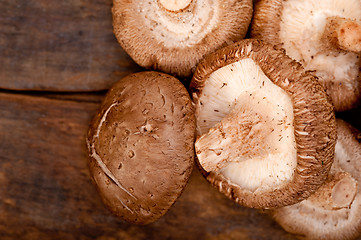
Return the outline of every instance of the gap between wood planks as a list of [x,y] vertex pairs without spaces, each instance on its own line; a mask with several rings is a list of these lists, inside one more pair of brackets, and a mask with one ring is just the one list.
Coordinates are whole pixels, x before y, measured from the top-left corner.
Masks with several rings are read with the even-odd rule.
[[40,91],[24,91],[14,90],[0,89],[0,93],[11,94],[22,95],[42,98],[59,100],[68,101],[80,102],[95,103],[101,103],[107,91],[84,92],[62,92]]

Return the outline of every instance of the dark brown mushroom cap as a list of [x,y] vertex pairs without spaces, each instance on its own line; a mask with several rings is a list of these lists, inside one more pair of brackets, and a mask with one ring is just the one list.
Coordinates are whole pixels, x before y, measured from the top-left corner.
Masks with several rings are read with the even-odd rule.
[[[254,17],[252,21],[250,34],[252,38],[260,39],[277,46],[286,49],[286,53],[291,57],[301,62],[306,70],[314,71],[314,74],[317,76],[331,98],[336,111],[344,111],[354,108],[359,104],[361,96],[361,75],[360,71],[361,63],[361,56],[360,52],[354,52],[354,48],[345,49],[339,46],[334,39],[334,30],[335,22],[342,22],[346,19],[352,20],[351,26],[357,22],[359,26],[351,30],[346,27],[340,31],[352,36],[352,31],[360,31],[361,13],[361,5],[360,1],[315,1],[311,0],[307,1],[264,0],[258,0],[254,7]],[[361,41],[356,36],[351,42],[356,40]],[[321,34],[315,34],[320,31],[325,33]],[[313,29],[310,32],[307,28]],[[301,25],[305,29],[300,29]],[[294,11],[294,15],[290,14]],[[326,32],[329,36],[325,36]]]
[[160,2],[159,0],[141,1],[136,1],[114,0],[113,15],[113,19],[114,33],[123,49],[141,66],[150,69],[155,69],[182,77],[186,77],[191,75],[196,65],[205,55],[231,43],[235,42],[245,37],[252,16],[252,0],[226,0],[222,1],[198,0],[189,1],[190,5],[180,11],[167,11]]
[[332,104],[328,100],[325,92],[315,77],[304,70],[301,65],[288,57],[281,51],[259,40],[248,39],[229,46],[207,56],[197,67],[190,86],[196,106],[196,115],[200,104],[199,98],[210,74],[225,66],[247,58],[252,59],[275,85],[283,89],[292,99],[294,118],[294,132],[297,149],[297,166],[294,172],[293,179],[269,191],[251,191],[243,189],[218,172],[205,172],[206,179],[227,196],[242,205],[255,208],[272,208],[294,204],[308,197],[320,187],[327,177],[333,160],[336,137],[335,120]]
[[95,117],[90,127],[87,138],[90,161],[90,169],[92,177],[95,182],[103,201],[113,213],[132,223],[145,224],[152,222],[163,216],[180,195],[186,185],[192,169],[194,158],[194,142],[195,128],[194,109],[188,93],[183,85],[175,78],[166,74],[155,72],[142,72],[129,75],[114,85],[107,94],[98,113]]
[[345,239],[354,239],[361,235],[361,192],[360,188],[361,172],[361,153],[360,132],[342,120],[337,119],[337,129],[338,137],[336,145],[335,158],[330,175],[324,185],[306,200],[296,204],[275,210],[272,214],[276,221],[287,231],[303,237],[300,238],[332,240]]

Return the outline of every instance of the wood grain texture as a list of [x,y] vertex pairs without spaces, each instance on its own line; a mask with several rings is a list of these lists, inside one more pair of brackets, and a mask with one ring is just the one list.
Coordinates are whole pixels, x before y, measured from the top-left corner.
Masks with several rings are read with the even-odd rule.
[[129,73],[140,69],[121,48],[113,35],[111,9],[113,0],[66,0],[58,1],[36,0],[15,0],[11,1],[5,0],[0,0],[0,88],[22,90],[78,91],[88,91],[108,89],[114,82]]
[[67,99],[50,99],[46,96],[31,96],[19,94],[0,93],[0,239],[119,239],[188,239],[192,240],[211,239],[295,239],[292,235],[286,233],[269,217],[254,210],[241,207],[226,198],[206,182],[196,168],[183,194],[167,214],[155,223],[145,226],[131,225],[113,216],[102,203],[89,176],[85,144],[85,134],[89,124],[99,105],[90,101],[75,101]]

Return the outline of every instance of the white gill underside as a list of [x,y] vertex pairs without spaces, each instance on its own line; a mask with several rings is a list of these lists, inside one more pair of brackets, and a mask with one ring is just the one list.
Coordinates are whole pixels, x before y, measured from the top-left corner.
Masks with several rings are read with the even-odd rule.
[[[299,229],[303,229],[303,232],[308,232],[319,236],[339,234],[343,231],[346,232],[346,229],[350,229],[359,225],[360,218],[361,198],[359,187],[355,179],[350,175],[346,174],[342,178],[338,180],[336,185],[334,185],[330,192],[326,183],[317,190],[315,194],[299,203],[281,208],[275,211],[276,219],[284,224],[281,225],[295,226]],[[339,160],[344,161],[344,159],[336,159],[330,172],[339,173],[346,169],[340,169],[334,165],[340,165]],[[332,239],[342,239],[336,237]]]
[[217,26],[219,17],[219,0],[201,0],[193,1],[194,6],[188,12],[187,10],[177,14],[166,11],[158,4],[158,0],[150,0],[148,1],[140,1],[137,4],[137,10],[141,16],[147,28],[152,29],[155,34],[153,35],[156,40],[167,48],[177,47],[185,47],[192,46],[203,40],[205,36],[213,30]]
[[[360,177],[361,169],[361,164],[357,163],[361,160],[361,157],[360,152],[355,150],[356,151],[351,152],[347,149],[350,149],[355,148],[356,149],[360,146],[350,146],[350,142],[343,143],[343,142],[339,140],[336,142],[335,149],[335,160],[333,165],[337,166],[341,168],[345,171],[350,173],[353,177],[359,181],[361,181],[361,175]],[[349,137],[352,138],[352,136]]]
[[[311,204],[306,200],[303,201],[294,205],[284,207],[279,210],[281,213],[280,217],[283,223],[282,225],[292,226],[297,226],[298,229],[302,229],[300,233],[307,232],[316,236],[324,237],[324,235],[342,236],[341,232],[353,229],[352,225],[358,226],[359,218],[359,214],[361,206],[361,194],[358,192],[350,207],[332,210],[329,210],[319,206]],[[342,238],[333,238],[337,240]]]
[[319,77],[321,81],[326,81],[330,80],[336,82],[343,82],[351,89],[355,87],[352,85],[358,74],[359,70],[359,60],[357,54],[350,52],[348,53],[336,51],[330,54],[330,52],[325,53],[321,46],[322,42],[320,40],[326,25],[328,17],[336,17],[336,16],[353,20],[361,21],[361,0],[320,0],[316,1],[312,0],[289,0],[284,2],[279,34],[280,40],[284,43],[284,47],[288,55],[292,58],[301,62],[306,70],[316,70],[315,74]]
[[197,120],[198,132],[201,136],[196,143],[197,156],[203,168],[208,171],[219,171],[233,183],[253,191],[270,189],[292,179],[297,162],[293,122],[293,106],[290,98],[284,90],[274,84],[267,78],[259,67],[252,59],[243,59],[238,62],[228,65],[212,73],[206,81],[206,85],[196,104],[197,108]]

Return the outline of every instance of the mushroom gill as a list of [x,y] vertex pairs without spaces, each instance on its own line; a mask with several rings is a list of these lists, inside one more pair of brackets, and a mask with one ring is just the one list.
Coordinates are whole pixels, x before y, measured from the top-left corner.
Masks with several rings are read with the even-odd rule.
[[359,182],[361,179],[361,144],[355,138],[354,129],[344,121],[337,119],[337,127],[338,139],[336,144],[335,159],[328,178],[324,184],[312,195],[307,199],[299,203],[274,210],[272,214],[276,221],[287,231],[309,239],[323,239],[327,240],[340,239],[353,239],[360,235],[361,231],[361,194]]

